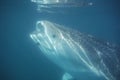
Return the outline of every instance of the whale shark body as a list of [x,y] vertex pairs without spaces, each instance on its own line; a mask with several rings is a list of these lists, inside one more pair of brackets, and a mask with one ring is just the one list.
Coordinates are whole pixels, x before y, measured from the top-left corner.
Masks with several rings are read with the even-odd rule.
[[120,49],[114,45],[109,44],[111,43],[101,41],[97,39],[90,35],[88,35],[81,33],[76,30],[71,29],[60,25],[49,21],[44,20],[42,21],[38,21],[36,24],[36,30],[30,34],[31,39],[35,42],[46,57],[47,57],[60,67],[65,71],[65,73],[62,78],[62,80],[119,80],[120,72],[120,62],[118,56]]

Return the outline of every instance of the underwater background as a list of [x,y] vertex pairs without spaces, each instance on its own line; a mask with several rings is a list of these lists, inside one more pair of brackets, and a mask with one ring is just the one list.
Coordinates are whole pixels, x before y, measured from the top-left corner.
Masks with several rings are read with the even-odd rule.
[[90,34],[102,40],[107,41],[111,43],[116,43],[114,44],[120,45],[120,1],[118,0],[90,0],[93,2],[93,6],[87,6],[79,8],[68,9],[64,9],[62,10],[63,12],[62,13],[58,12],[54,13],[45,13],[47,12],[39,13],[36,9],[36,4],[32,3],[30,0],[1,0],[0,3],[0,80],[61,80],[61,76],[63,75],[64,71],[45,57],[33,41],[30,39],[29,35],[35,28],[36,21],[41,20],[48,20],[56,23],[59,24],[79,30],[80,32]]

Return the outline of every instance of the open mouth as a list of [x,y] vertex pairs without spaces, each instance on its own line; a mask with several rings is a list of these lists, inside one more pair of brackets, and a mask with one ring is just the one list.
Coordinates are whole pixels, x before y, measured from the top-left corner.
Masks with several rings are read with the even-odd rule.
[[47,49],[45,50],[53,51],[53,48],[49,41],[48,41],[46,37],[41,34],[34,32],[31,34],[30,35],[31,39],[37,44],[37,46],[41,47]]
[[34,34],[34,32],[31,34],[30,35],[31,39],[36,43],[38,43],[38,40],[36,34]]

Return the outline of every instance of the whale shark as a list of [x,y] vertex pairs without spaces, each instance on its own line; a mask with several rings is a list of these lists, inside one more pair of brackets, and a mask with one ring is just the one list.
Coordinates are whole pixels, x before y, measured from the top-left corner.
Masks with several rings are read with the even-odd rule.
[[65,72],[62,77],[61,79],[64,80],[120,80],[119,76],[120,76],[120,58],[119,54],[120,52],[120,48],[117,46],[108,42],[103,41],[96,38],[91,35],[82,33],[78,31],[49,21],[46,20],[36,21],[36,29],[31,33],[30,34],[31,39],[35,42],[45,56],[50,60],[60,67]]

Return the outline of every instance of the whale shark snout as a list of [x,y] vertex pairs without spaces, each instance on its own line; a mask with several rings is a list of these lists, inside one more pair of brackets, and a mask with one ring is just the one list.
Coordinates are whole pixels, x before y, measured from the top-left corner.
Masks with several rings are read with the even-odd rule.
[[33,41],[37,44],[39,44],[37,45],[43,48],[50,49],[52,49],[50,42],[49,38],[48,40],[48,36],[49,36],[47,32],[49,32],[46,30],[49,30],[45,27],[49,27],[46,23],[48,22],[46,21],[37,21],[36,24],[36,30],[31,33],[30,36]]
[[42,33],[43,32],[45,31],[44,21],[38,21],[36,24],[36,30]]
[[44,49],[50,50],[51,50],[55,49],[55,47],[57,44],[57,42],[58,44],[61,39],[61,35],[59,34],[61,34],[57,28],[56,28],[54,24],[48,21],[44,20],[42,21],[37,21],[36,24],[36,30],[31,33],[30,36],[31,38],[35,43],[40,45],[41,50],[43,50],[43,48],[45,52],[47,50]]

